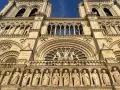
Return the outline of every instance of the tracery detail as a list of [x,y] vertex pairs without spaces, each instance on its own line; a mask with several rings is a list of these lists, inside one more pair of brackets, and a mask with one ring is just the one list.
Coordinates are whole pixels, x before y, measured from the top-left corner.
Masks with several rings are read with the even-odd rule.
[[62,48],[53,49],[55,50],[51,51],[46,55],[45,60],[60,60],[58,61],[67,60],[78,60],[85,59],[86,60],[87,59],[86,55],[82,52],[74,48],[66,47],[60,47]]

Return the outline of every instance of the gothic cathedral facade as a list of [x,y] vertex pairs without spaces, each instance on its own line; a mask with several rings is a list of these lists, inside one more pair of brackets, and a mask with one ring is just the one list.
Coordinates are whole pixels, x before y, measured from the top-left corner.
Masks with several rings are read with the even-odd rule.
[[8,4],[1,10],[0,15],[0,90],[84,90],[120,90],[120,0],[83,0],[78,6],[78,10],[81,18],[51,18],[52,4],[47,0],[9,0]]

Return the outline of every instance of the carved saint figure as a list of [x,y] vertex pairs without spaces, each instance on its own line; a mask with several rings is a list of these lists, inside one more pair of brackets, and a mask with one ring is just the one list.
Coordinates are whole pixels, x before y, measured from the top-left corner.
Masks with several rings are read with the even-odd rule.
[[89,86],[90,84],[90,79],[88,74],[85,69],[84,71],[83,69],[82,80],[83,78],[83,83],[85,86]]
[[11,85],[13,85],[17,84],[20,78],[21,74],[19,71],[19,69],[16,69],[16,70],[12,77],[11,81]]
[[46,72],[44,74],[43,78],[42,85],[46,86],[49,85],[50,81],[50,75],[48,70],[46,70]]
[[92,77],[93,81],[95,86],[100,86],[100,82],[98,74],[96,70],[93,70]]
[[70,55],[69,60],[73,60],[75,58],[73,58],[75,54],[73,53],[75,52],[71,52]]
[[120,84],[120,74],[118,70],[116,69],[118,68],[113,68],[113,73],[112,71],[113,75],[114,81],[119,84]]
[[59,51],[57,51],[56,55],[58,58],[58,60],[61,60],[62,59],[61,55]]
[[69,74],[66,69],[65,72],[64,71],[63,76],[64,86],[69,86],[69,85],[70,79],[69,81],[70,77],[69,79]]
[[79,86],[80,84],[79,74],[78,74],[76,69],[75,68],[73,75],[72,73],[73,82],[74,86]]
[[63,56],[64,60],[68,60],[69,56],[69,53],[66,49],[64,53],[63,52],[64,58]]
[[58,86],[59,82],[60,76],[58,72],[58,71],[57,69],[53,75],[52,80],[53,87],[54,86]]
[[36,70],[36,71],[33,78],[32,85],[35,86],[39,85],[40,78],[40,74],[38,70]]
[[2,85],[8,85],[9,80],[10,76],[10,72],[6,72],[6,75],[5,75],[1,84]]
[[110,85],[110,79],[108,75],[104,69],[102,75],[103,83],[106,85]]
[[29,71],[28,69],[24,75],[22,82],[22,86],[26,86],[29,85],[30,80],[31,76],[31,73],[30,75]]

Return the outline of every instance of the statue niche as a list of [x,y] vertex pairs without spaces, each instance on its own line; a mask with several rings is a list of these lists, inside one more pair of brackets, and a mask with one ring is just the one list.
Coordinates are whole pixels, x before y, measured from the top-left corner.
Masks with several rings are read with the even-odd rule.
[[45,60],[47,61],[51,60],[58,61],[56,60],[60,61],[64,61],[63,60],[67,61],[70,60],[70,61],[75,60],[79,60],[83,59],[86,60],[87,58],[85,54],[82,52],[78,50],[80,49],[76,49],[69,47],[61,47],[63,48],[58,48],[51,51],[46,55]]

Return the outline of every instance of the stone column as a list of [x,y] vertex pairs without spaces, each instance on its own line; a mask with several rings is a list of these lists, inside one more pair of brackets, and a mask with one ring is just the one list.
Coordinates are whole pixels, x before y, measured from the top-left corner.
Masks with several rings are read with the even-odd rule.
[[103,81],[102,76],[101,69],[98,69],[98,71],[100,78],[99,80],[101,81],[101,85],[104,86],[105,86]]
[[109,74],[110,78],[110,80],[113,85],[116,83],[113,77],[113,75],[111,71],[112,69],[110,67],[108,68],[110,76]]
[[14,6],[7,17],[15,17],[19,10],[19,8],[18,8],[15,6]]
[[90,77],[91,86],[95,86],[93,84],[92,75],[92,71],[93,70],[89,69],[89,73]]
[[73,86],[72,75],[72,69],[69,70],[70,76],[70,82],[69,86]]
[[52,86],[52,78],[53,70],[51,68],[50,73],[50,81],[49,86]]
[[110,24],[110,28],[112,32],[112,34],[117,34],[115,28],[111,25]]
[[58,35],[56,34],[57,30],[56,32],[57,29],[57,26],[55,24],[55,31],[54,35]]
[[85,86],[83,85],[82,76],[82,70],[79,70],[79,74],[81,86]]
[[14,4],[14,1],[12,0],[10,0],[8,4],[4,7],[0,13],[3,15],[5,15]]
[[60,81],[59,86],[63,86],[63,80],[62,71],[64,70],[60,69]]
[[24,69],[21,69],[21,73],[18,83],[18,85],[21,85],[23,76],[24,76]]
[[1,76],[2,74],[0,84],[0,86],[4,77],[5,71],[1,71]]
[[34,73],[34,70],[32,68],[31,73],[29,84],[28,86],[31,86],[32,84],[33,77]]
[[39,85],[40,87],[42,84],[43,75],[44,69],[41,69],[41,73]]

